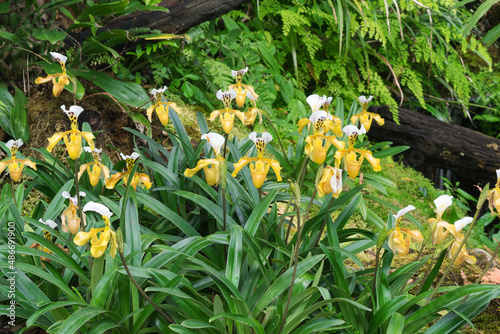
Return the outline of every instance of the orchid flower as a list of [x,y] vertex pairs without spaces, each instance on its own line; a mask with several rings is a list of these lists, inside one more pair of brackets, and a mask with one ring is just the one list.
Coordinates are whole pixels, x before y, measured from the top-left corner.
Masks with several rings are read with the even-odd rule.
[[277,177],[277,182],[282,180],[280,173],[281,167],[278,161],[266,158],[264,158],[265,145],[272,140],[272,135],[267,132],[263,133],[261,138],[257,138],[257,132],[253,132],[248,136],[255,144],[257,151],[257,158],[244,157],[240,158],[238,162],[234,164],[234,171],[232,175],[234,178],[243,167],[252,162],[255,162],[250,165],[250,169],[253,183],[256,188],[260,188],[263,184],[265,180],[270,167],[273,169]]
[[492,216],[494,216],[495,212],[494,211],[494,207],[496,210],[496,215],[499,216],[500,214],[500,169],[497,169],[496,172],[497,176],[497,180],[495,188],[494,188],[488,192],[488,196],[487,197],[489,205],[489,208]]
[[222,163],[224,163],[224,159],[221,154],[221,149],[224,144],[224,138],[222,135],[215,133],[208,133],[201,136],[201,140],[207,140],[213,149],[216,157],[215,159],[205,159],[199,160],[195,168],[191,169],[186,169],[184,173],[185,177],[191,177],[201,169],[203,169],[205,173],[205,177],[207,182],[210,186],[217,186],[221,181],[221,172],[220,168]]
[[327,100],[326,96],[324,96],[320,97],[320,96],[316,94],[312,94],[307,97],[306,101],[310,106],[312,110],[313,114],[316,111],[320,110]]
[[53,85],[53,93],[55,97],[59,96],[63,90],[65,86],[69,84],[69,78],[66,72],[65,64],[67,60],[67,57],[61,54],[54,52],[50,52],[53,58],[58,61],[62,68],[62,73],[51,74],[44,78],[40,77],[36,78],[35,84],[39,84],[49,82],[47,81],[52,81]]
[[436,206],[437,218],[431,218],[427,221],[432,227],[432,231],[431,238],[434,245],[435,245],[446,239],[449,233],[449,228],[450,224],[442,220],[442,216],[444,212],[448,207],[452,205],[453,196],[447,195],[442,195],[435,199],[434,202]]
[[[71,232],[74,236],[74,234],[78,233],[81,223],[81,219],[78,215],[78,199],[76,195],[72,197],[69,192],[65,191],[61,194],[64,198],[69,199],[69,205],[66,210],[65,209],[61,215],[61,223],[62,221],[61,230],[64,232]],[[79,197],[85,197],[87,193],[80,191],[79,193]],[[84,224],[86,227],[86,218],[84,214],[83,217]],[[68,222],[69,227],[66,224],[66,219]]]
[[388,238],[388,244],[392,251],[396,254],[403,255],[407,255],[409,251],[409,247],[412,241],[415,242],[423,242],[423,237],[421,232],[407,228],[400,228],[399,226],[405,214],[415,209],[415,206],[410,205],[400,210],[396,215],[393,215],[396,221],[395,225],[395,229],[391,232]]
[[464,237],[464,235],[460,232],[465,226],[469,224],[473,221],[473,217],[464,217],[453,224],[455,225],[450,225],[449,228],[450,233],[454,236],[455,240],[449,248],[448,254],[450,259],[452,259],[458,250],[459,254],[455,260],[454,265],[461,265],[464,261],[470,264],[476,264],[476,258],[468,254],[464,248],[459,249]]
[[341,121],[338,117],[330,115],[326,111],[322,110],[317,110],[308,118],[303,118],[299,120],[298,125],[299,129],[298,130],[299,134],[302,134],[303,128],[307,125],[314,124],[318,121],[322,122],[320,127],[314,127],[314,132],[322,135],[328,132],[328,131],[332,131],[337,137],[341,137],[343,134],[341,127]]
[[248,98],[254,101],[260,96],[255,93],[253,86],[242,84],[242,79],[244,74],[248,71],[248,67],[237,71],[233,70],[231,71],[231,75],[236,79],[237,83],[229,86],[229,90],[234,90],[236,93],[236,102],[240,109],[244,105],[246,98]]
[[[327,117],[329,116],[326,112],[322,110],[318,110],[313,113],[309,119],[312,124],[314,124],[314,134],[307,137],[306,140],[305,153],[309,155],[310,159],[316,163],[321,164],[325,161],[327,152],[330,146],[330,145],[334,145],[337,149],[344,149],[344,143],[336,139],[335,136],[329,136],[325,135],[325,123],[331,123],[333,126],[333,122]],[[299,120],[299,132],[301,131],[300,124]]]
[[166,126],[169,120],[169,107],[176,111],[178,113],[180,113],[180,110],[176,104],[172,102],[167,102],[163,97],[163,93],[168,89],[165,85],[163,88],[157,89],[153,89],[149,92],[154,96],[155,103],[149,107],[148,107],[147,111],[147,115],[150,122],[152,122],[152,117],[153,111],[155,111],[162,125]]
[[101,176],[103,175],[105,180],[109,177],[110,173],[108,168],[100,162],[100,154],[102,151],[102,149],[93,148],[95,149],[93,150],[88,146],[83,148],[85,151],[91,153],[94,159],[94,161],[81,166],[78,175],[78,180],[86,170],[88,174],[90,182],[92,186],[96,186],[98,183]]
[[253,107],[248,108],[246,112],[243,114],[245,114],[245,118],[244,125],[249,126],[253,125],[256,119],[257,115],[259,116],[259,124],[262,124],[262,115],[263,111],[260,109],[256,107],[256,101],[251,99],[253,106]]
[[[127,180],[137,160],[141,156],[135,152],[130,155],[130,156],[120,153],[121,158],[126,161],[126,165],[127,171],[125,172],[120,172],[113,175],[108,178],[105,183],[106,188],[113,189],[116,185],[119,180],[123,178],[125,184],[127,184]],[[131,181],[131,186],[136,190],[138,182],[141,181],[148,190],[152,184],[150,180],[148,175],[141,173],[135,172]]]
[[93,151],[94,145],[93,139],[95,138],[93,134],[89,132],[82,132],[78,130],[78,126],[77,121],[79,116],[84,109],[80,107],[75,105],[71,106],[67,111],[64,104],[60,107],[66,114],[69,118],[71,122],[71,130],[64,132],[55,133],[49,140],[49,145],[47,149],[50,153],[62,138],[63,139],[67,148],[70,158],[74,160],[78,159],[82,151],[82,138],[83,136]]
[[360,129],[353,125],[349,125],[343,128],[344,133],[348,136],[348,149],[340,149],[335,153],[336,165],[340,165],[341,160],[345,157],[345,163],[348,175],[352,178],[355,178],[359,173],[362,162],[366,158],[371,165],[374,171],[381,171],[380,159],[374,158],[371,151],[358,149],[354,148],[354,144],[359,134],[367,133],[362,125]]
[[228,90],[230,91],[223,92],[220,89],[217,93],[217,98],[223,102],[225,109],[212,111],[210,116],[209,121],[213,122],[216,117],[220,115],[220,118],[223,129],[226,134],[229,134],[233,127],[234,119],[235,114],[241,121],[243,124],[245,121],[245,115],[243,112],[231,109],[231,103],[233,99],[237,97],[237,93],[232,89]]
[[[57,226],[57,222],[56,224],[53,220],[48,219],[47,221],[43,221],[43,220],[41,217],[38,221],[49,227],[54,230]],[[44,229],[44,238],[50,241],[52,241],[52,237],[50,232]]]
[[36,170],[36,164],[28,159],[20,160],[22,159],[16,159],[16,155],[19,148],[23,145],[23,141],[20,139],[17,140],[9,140],[5,145],[10,151],[10,159],[5,159],[7,160],[0,161],[0,173],[2,173],[4,169],[8,167],[10,177],[14,182],[18,182],[21,178],[22,172],[25,164],[35,170]]
[[328,109],[331,102],[333,98],[324,96],[322,97],[316,94],[314,94],[307,97],[306,101],[310,105],[312,110],[312,114],[310,118],[304,118],[300,119],[298,123],[299,128],[298,130],[301,135],[303,128],[307,125],[314,124],[312,118],[318,116],[314,116],[320,109],[324,107],[324,110],[322,110],[321,117],[325,117],[321,131],[323,132],[322,135],[330,130],[338,137],[341,137],[343,134],[341,128],[341,121],[339,117],[333,116],[328,113]]
[[362,107],[362,112],[354,115],[351,117],[351,121],[354,125],[359,120],[364,127],[367,132],[370,130],[372,122],[374,119],[380,126],[384,125],[385,121],[379,114],[370,112],[367,111],[369,102],[372,100],[373,96],[367,98],[364,96],[360,96],[358,99]]
[[335,167],[328,166],[323,169],[321,178],[316,188],[318,195],[320,198],[326,195],[331,193],[334,198],[338,198],[342,190],[342,170]]
[[[110,229],[110,218],[113,213],[105,206],[101,204],[93,202],[88,202],[83,209],[84,212],[91,211],[95,212],[101,215],[104,221],[105,228],[93,228],[88,232],[79,232],[74,238],[74,243],[79,246],[83,246],[91,239],[91,253],[92,257],[97,258],[101,257],[104,253],[109,243],[110,243],[110,253],[111,257],[115,257],[118,245],[117,246],[116,233]],[[98,236],[99,232],[101,236]]]
[[322,104],[321,109],[326,111],[327,112],[329,111],[329,107],[333,99],[333,97],[326,97],[326,95],[323,96],[324,101],[323,106]]

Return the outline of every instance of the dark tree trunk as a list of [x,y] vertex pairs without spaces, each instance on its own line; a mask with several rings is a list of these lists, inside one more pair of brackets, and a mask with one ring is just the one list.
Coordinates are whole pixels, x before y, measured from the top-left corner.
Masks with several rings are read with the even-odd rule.
[[[165,33],[181,34],[186,32],[192,27],[209,20],[214,19],[240,7],[246,0],[164,0],[158,6],[168,8],[170,12],[149,12],[137,12],[111,20],[104,27],[99,29],[102,31],[106,30],[121,29],[125,30],[138,27],[148,27],[154,29],[158,29]],[[72,37],[79,41],[84,40],[89,33],[87,30],[80,33],[72,34]]]
[[111,21],[106,27],[112,29],[127,29],[135,27],[148,27],[161,30],[162,32],[179,34],[186,32],[192,27],[204,22],[221,16],[231,11],[239,8],[245,1],[243,0],[165,0],[158,5],[168,8],[170,12],[140,12],[121,17]]
[[461,178],[469,180],[477,184],[484,184],[489,182],[492,187],[496,182],[496,169],[500,168],[500,140],[470,129],[440,121],[433,117],[405,109],[399,109],[400,126],[394,122],[389,107],[371,107],[370,111],[378,113],[385,119],[385,126],[379,126],[374,122],[368,136],[381,141],[390,141],[398,145],[407,145],[411,147],[405,154],[405,158],[414,167],[433,168],[438,167],[451,170]]

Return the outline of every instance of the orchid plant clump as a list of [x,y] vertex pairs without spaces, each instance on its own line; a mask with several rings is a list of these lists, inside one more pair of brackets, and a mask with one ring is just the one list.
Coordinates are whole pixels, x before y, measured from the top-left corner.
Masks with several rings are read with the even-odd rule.
[[[377,114],[368,112],[368,103],[373,99],[360,96],[347,118],[339,97],[332,111],[333,97],[310,95],[306,100],[312,110],[297,122],[298,131],[287,137],[287,148],[272,125],[272,114],[256,108],[260,103],[254,88],[242,80],[257,82],[246,67],[231,73],[236,83],[220,89],[215,96],[224,104],[224,109],[212,111],[208,121],[220,118],[223,134],[211,131],[202,113],[197,114],[203,134],[195,146],[178,117],[182,110],[164,98],[166,87],[151,90],[153,105],[144,108],[150,123],[155,112],[164,127],[170,121],[175,130],[169,134],[173,146],[168,149],[143,133],[138,134],[147,145],[138,145],[130,155],[118,154],[122,160],[114,166],[96,145],[94,133],[78,130],[78,116],[84,111],[80,106],[61,107],[71,120],[71,130],[51,135],[47,151],[40,150],[46,161],[17,160],[16,154],[22,140],[6,142],[11,157],[0,162],[1,171],[8,168],[12,180],[18,183],[24,164],[33,180],[1,195],[14,201],[0,203],[0,213],[7,212],[16,233],[19,288],[18,305],[28,327],[37,326],[49,332],[69,333],[113,330],[119,333],[163,332],[252,333],[310,333],[314,332],[409,333],[461,326],[491,299],[500,296],[500,288],[494,286],[434,287],[439,293],[453,288],[453,295],[444,294],[435,298],[430,288],[443,262],[411,251],[415,243],[425,243],[426,229],[432,242],[447,251],[453,265],[473,264],[476,260],[464,250],[468,234],[463,227],[475,221],[469,217],[447,224],[445,211],[453,203],[450,196],[436,198],[437,214],[424,227],[408,213],[419,211],[410,205],[389,216],[386,224],[364,199],[391,183],[374,173],[382,169],[381,158],[390,155],[385,149],[375,152],[366,137],[374,121],[383,126],[384,120]],[[25,190],[36,189],[44,194],[29,217],[23,217],[20,210]],[[259,129],[244,136],[235,136],[235,116],[246,126],[253,126],[257,116],[266,116]],[[68,84],[64,60],[61,64],[63,72],[36,81],[54,81],[54,96]],[[63,140],[75,168],[55,160],[50,153]],[[498,180],[495,189],[486,192],[492,214],[498,214],[500,187]],[[347,226],[356,211],[378,230]],[[356,255],[375,247],[375,261],[366,265]],[[411,258],[410,263],[392,271],[394,256]],[[405,227],[405,218],[421,230]],[[419,269],[429,265],[429,275],[423,275]],[[416,294],[413,282],[423,282]],[[372,166],[366,172],[363,166],[364,159]],[[0,248],[0,256],[6,257],[7,248]],[[465,296],[474,307],[461,303]],[[360,269],[346,264],[348,258]],[[144,172],[138,171],[139,157]],[[117,186],[122,179],[127,187]],[[203,169],[203,177],[196,176]]]

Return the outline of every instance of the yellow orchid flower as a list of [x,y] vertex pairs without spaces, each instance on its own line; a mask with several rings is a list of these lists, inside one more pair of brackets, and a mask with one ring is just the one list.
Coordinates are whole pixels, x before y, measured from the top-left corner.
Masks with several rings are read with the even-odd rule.
[[234,121],[235,114],[241,121],[243,124],[245,121],[245,115],[243,112],[231,109],[230,110],[232,100],[237,97],[237,93],[232,89],[228,90],[230,91],[223,92],[220,89],[217,93],[217,98],[223,102],[225,109],[212,111],[209,119],[208,120],[212,122],[214,121],[216,117],[220,115],[221,124],[225,133],[229,134],[232,129]]
[[98,185],[99,180],[102,175],[104,176],[104,180],[108,179],[110,174],[109,169],[105,165],[100,162],[100,154],[103,150],[95,148],[93,150],[89,147],[84,147],[84,151],[91,153],[95,161],[88,163],[81,166],[78,175],[78,179],[80,179],[84,172],[87,171],[91,185],[94,186]]
[[10,151],[10,155],[11,155],[10,159],[5,159],[7,160],[0,161],[0,174],[8,167],[10,177],[15,183],[20,181],[24,165],[28,166],[35,170],[36,170],[36,164],[28,159],[17,159],[16,157],[19,147],[23,146],[23,141],[20,139],[16,140],[10,140],[5,144]]
[[373,96],[369,96],[369,99],[364,96],[360,96],[358,99],[362,107],[362,112],[354,115],[351,117],[351,121],[354,125],[359,120],[364,127],[367,132],[370,130],[373,119],[381,126],[385,123],[384,119],[377,113],[368,112],[367,110],[369,102],[372,100]]
[[[113,189],[116,185],[119,180],[123,178],[125,184],[127,184],[127,180],[134,166],[136,161],[140,155],[134,151],[130,156],[120,153],[121,159],[126,160],[127,166],[126,164],[127,172],[120,172],[113,175],[108,178],[105,183],[106,188]],[[150,180],[148,175],[141,173],[136,172],[133,176],[131,183],[131,186],[136,190],[138,182],[141,181],[148,190],[152,184]]]
[[169,107],[176,111],[178,113],[180,113],[180,109],[176,104],[172,102],[167,102],[163,97],[163,93],[168,89],[165,85],[163,88],[157,89],[152,89],[149,93],[154,95],[155,103],[149,107],[148,107],[147,111],[147,115],[150,122],[152,122],[152,117],[153,111],[155,111],[162,125],[166,126],[169,120]]
[[263,185],[270,167],[273,169],[277,177],[277,181],[281,181],[280,171],[282,167],[279,165],[278,161],[266,158],[263,157],[266,144],[272,140],[272,135],[267,132],[263,133],[261,138],[257,138],[257,132],[252,132],[248,137],[255,143],[257,150],[257,157],[253,158],[245,157],[240,158],[238,162],[234,164],[234,171],[232,175],[234,178],[241,169],[249,163],[254,162],[250,167],[253,182],[255,187],[259,188]]
[[254,101],[260,96],[255,93],[253,86],[247,85],[242,84],[242,78],[244,74],[248,71],[248,67],[237,71],[233,70],[231,72],[232,76],[236,79],[237,83],[229,86],[229,90],[233,89],[236,93],[236,101],[237,105],[241,108],[244,104],[247,97]]
[[[78,200],[76,194],[73,198],[68,191],[64,191],[62,194],[63,197],[69,199],[69,205],[66,210],[65,209],[61,215],[61,223],[62,221],[61,230],[64,232],[70,232],[74,235],[80,230],[81,219],[78,215]],[[87,193],[80,191],[79,193],[79,197],[85,197]],[[86,217],[84,213],[83,217],[84,224],[86,227]],[[66,224],[66,219],[68,222],[69,227]]]
[[495,212],[494,211],[494,207],[496,210],[496,215],[499,216],[500,214],[500,169],[496,169],[497,177],[497,182],[495,188],[494,188],[488,192],[488,196],[487,197],[489,205],[489,208],[492,216],[494,216]]
[[67,115],[71,122],[71,130],[64,132],[56,133],[49,139],[49,145],[47,149],[50,153],[62,138],[63,139],[67,148],[69,157],[74,160],[78,159],[82,151],[82,136],[87,141],[92,150],[94,149],[94,144],[93,139],[95,138],[93,134],[89,132],[82,132],[78,130],[78,125],[77,123],[78,117],[84,109],[76,105],[72,106],[67,110],[65,109],[65,105],[62,105],[61,108]]
[[51,74],[44,78],[40,77],[36,78],[35,84],[39,84],[49,82],[47,81],[52,81],[53,85],[53,93],[55,97],[59,96],[63,90],[65,86],[69,84],[69,78],[66,73],[65,62],[66,64],[67,57],[58,53],[54,52],[49,52],[60,64],[62,68],[62,73]]
[[[92,257],[97,258],[101,257],[104,253],[109,243],[110,245],[110,255],[114,258],[118,247],[116,239],[116,233],[110,229],[110,218],[113,213],[105,206],[101,204],[93,202],[89,202],[84,206],[83,211],[91,211],[99,213],[103,218],[105,226],[104,228],[93,228],[88,232],[79,232],[74,238],[74,243],[79,246],[83,246],[91,239],[91,253]],[[101,236],[98,236],[99,232]]]
[[[337,137],[342,137],[343,133],[341,127],[341,121],[339,117],[333,116],[328,113],[328,108],[332,99],[331,97],[327,97],[325,96],[321,97],[318,95],[314,94],[309,96],[306,100],[311,107],[313,114],[308,118],[303,118],[299,120],[298,125],[299,129],[298,130],[299,134],[302,134],[303,128],[307,125],[314,124],[316,119],[325,117],[321,129],[316,129],[316,126],[314,131],[320,131],[324,134],[331,130]],[[320,110],[323,106],[326,110]]]
[[428,223],[431,224],[432,233],[431,235],[431,239],[434,245],[435,245],[445,240],[449,233],[449,229],[447,228],[450,224],[446,222],[441,220],[442,216],[444,212],[448,207],[452,205],[453,196],[447,195],[441,195],[434,201],[436,208],[437,218],[432,218],[428,220]]
[[333,136],[328,136],[324,135],[324,125],[327,121],[332,122],[326,117],[328,117],[327,113],[322,110],[318,110],[311,115],[310,120],[314,125],[314,135],[309,135],[306,139],[305,153],[308,154],[311,160],[316,163],[321,164],[325,161],[327,152],[330,146],[330,145],[334,145],[339,150],[344,148],[344,142],[338,140]]
[[244,113],[245,117],[244,125],[250,126],[253,125],[256,119],[257,115],[259,116],[259,124],[262,124],[262,110],[256,107],[256,103],[255,100],[251,100],[253,105],[253,107],[248,108],[248,110]]
[[415,206],[410,205],[405,208],[400,210],[394,217],[396,221],[396,226],[392,233],[388,236],[388,244],[392,251],[396,254],[403,255],[407,255],[409,251],[409,247],[412,241],[415,242],[422,242],[423,238],[422,234],[416,230],[412,230],[408,228],[400,228],[399,226],[405,214],[410,211],[415,209]]
[[334,198],[338,198],[342,190],[342,170],[335,167],[328,166],[323,169],[321,178],[316,188],[318,195],[320,198],[326,195],[331,193]]
[[224,138],[222,135],[215,133],[208,133],[201,136],[201,140],[207,140],[212,147],[216,157],[215,159],[205,159],[199,160],[195,168],[191,169],[187,168],[183,174],[187,177],[192,177],[196,173],[203,168],[205,174],[206,182],[211,186],[216,186],[220,184],[221,180],[221,172],[220,167],[221,163],[224,163],[224,159],[221,154],[221,149],[224,144]]
[[464,236],[460,231],[467,225],[473,221],[473,217],[465,217],[457,221],[456,221],[454,225],[448,224],[447,228],[452,235],[454,236],[455,240],[449,248],[448,254],[450,259],[452,259],[458,250],[459,254],[455,260],[454,265],[461,265],[464,261],[470,264],[475,264],[477,259],[473,256],[467,254],[465,248],[459,249],[461,243],[462,243]]
[[[347,125],[343,130],[349,138],[348,145],[348,149],[340,149],[335,153],[336,165],[340,165],[341,160],[345,157],[345,164],[348,174],[351,178],[355,178],[359,173],[362,162],[366,158],[371,165],[374,171],[381,171],[380,159],[374,158],[371,151],[358,149],[354,148],[354,144],[358,135],[366,133],[366,132],[362,124],[361,129],[359,129],[353,125]],[[359,159],[357,155],[357,154],[359,154]]]

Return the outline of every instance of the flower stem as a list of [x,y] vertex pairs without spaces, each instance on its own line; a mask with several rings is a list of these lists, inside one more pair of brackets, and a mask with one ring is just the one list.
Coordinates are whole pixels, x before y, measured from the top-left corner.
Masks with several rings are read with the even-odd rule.
[[84,231],[83,215],[82,205],[81,207],[81,201],[79,193],[79,181],[78,176],[79,162],[79,158],[75,159],[75,187],[77,200],[79,213],[80,221],[80,230],[83,231]]
[[266,111],[264,114],[266,118],[271,126],[276,136],[280,147],[283,153],[283,155],[288,165],[291,166],[290,161],[289,161],[286,153],[283,146],[279,135],[276,130],[270,117]]
[[307,170],[307,165],[309,160],[309,156],[306,156],[304,160],[300,171],[298,180],[299,188],[302,188],[305,177],[305,174]]
[[175,323],[157,304],[152,301],[149,297],[143,290],[135,280],[130,271],[127,264],[123,254],[120,250],[119,252],[120,258],[127,273],[131,281],[137,289],[142,296],[156,309],[165,320],[171,324]]
[[222,172],[221,193],[222,200],[223,218],[223,231],[226,231],[227,226],[226,215],[226,204],[225,191],[227,179],[227,170],[226,151],[228,138],[228,134],[226,133],[224,137],[225,137],[223,152],[223,155],[224,161],[222,165]]
[[287,314],[291,299],[296,275],[297,268],[298,264],[302,230],[300,212],[300,195],[295,194],[295,202],[297,222],[297,232],[295,236],[296,237],[296,241],[294,249],[293,270],[292,277],[287,300],[283,315],[283,316],[279,332],[281,333],[286,323]]
[[[314,247],[318,246],[319,242],[321,241],[321,237],[325,228],[327,220],[327,216],[325,216],[325,217],[320,228],[320,230],[317,238],[315,242]],[[332,196],[330,200],[330,202],[327,211],[329,211],[333,205],[334,201],[334,197]]]
[[306,209],[305,215],[304,218],[304,222],[306,222],[307,221],[309,217],[309,213],[312,206],[312,203],[316,195],[317,191],[316,186],[313,191],[313,193]]
[[477,279],[475,283],[475,284],[479,284],[481,280],[485,274],[490,268],[493,262],[496,258],[499,252],[500,248],[500,244],[499,242],[488,264],[484,269],[483,271]]
[[17,208],[17,204],[14,188],[14,183],[11,177],[8,178],[10,178],[10,182],[12,195],[13,202],[16,208]]
[[278,234],[282,226],[285,219],[285,217],[286,213],[287,213],[292,201],[293,197],[294,197],[293,194],[290,197],[290,198],[287,203],[283,213],[282,216],[281,220],[277,228],[276,233]]

